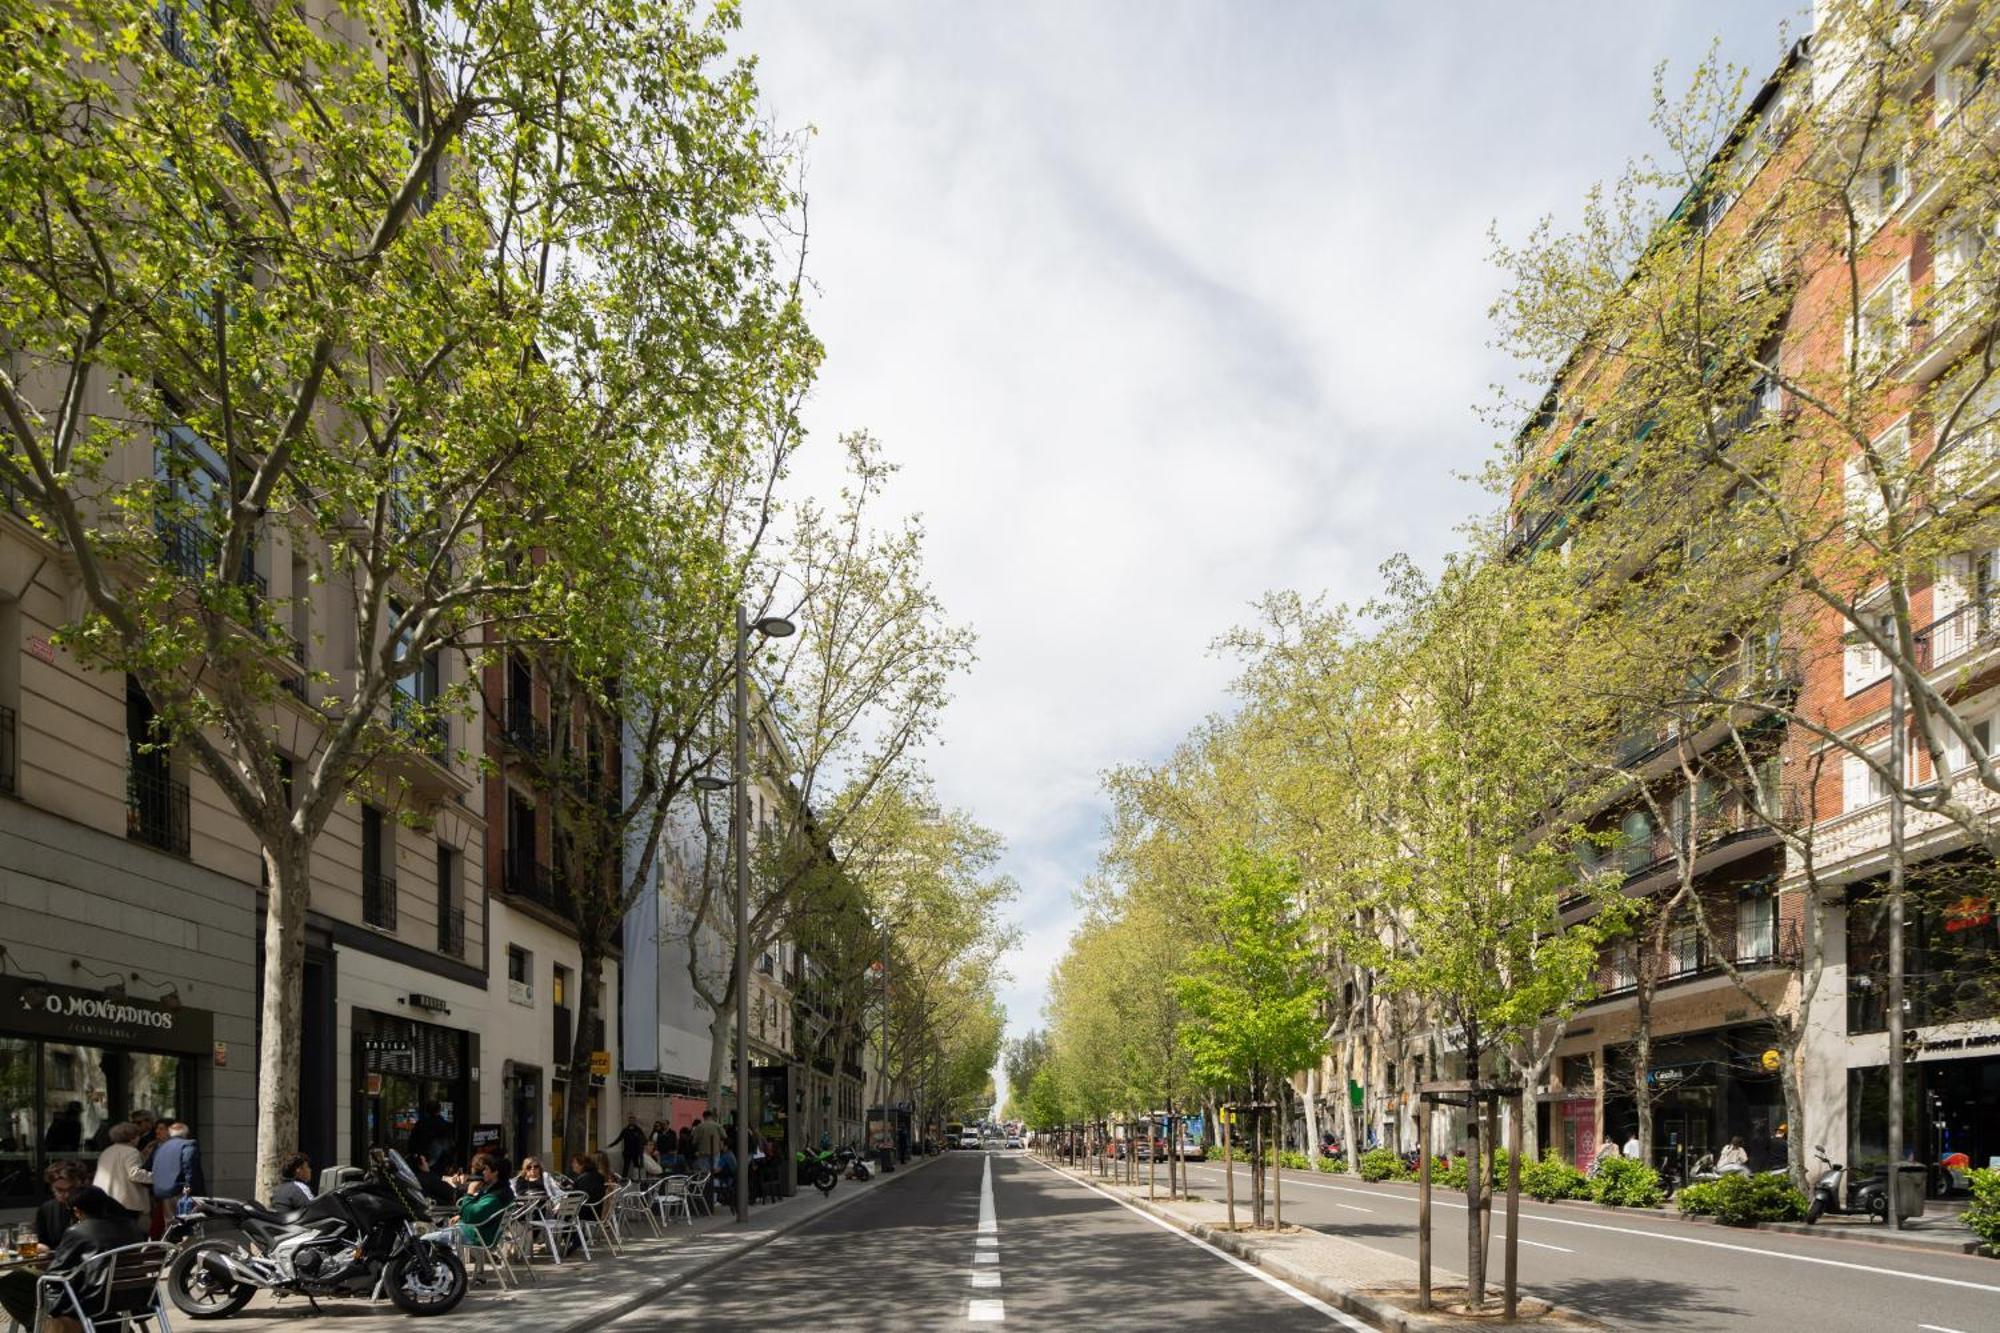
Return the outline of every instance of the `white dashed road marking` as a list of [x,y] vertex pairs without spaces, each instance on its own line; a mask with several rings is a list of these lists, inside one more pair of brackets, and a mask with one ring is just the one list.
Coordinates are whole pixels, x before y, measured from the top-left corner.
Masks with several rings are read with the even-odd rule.
[[[992,1183],[992,1159],[989,1155],[983,1160],[978,1224],[972,1267],[968,1273],[972,1289],[996,1289],[1002,1285],[999,1269],[997,1222]],[[1004,1302],[997,1298],[974,1298],[968,1301],[967,1322],[1005,1322]]]

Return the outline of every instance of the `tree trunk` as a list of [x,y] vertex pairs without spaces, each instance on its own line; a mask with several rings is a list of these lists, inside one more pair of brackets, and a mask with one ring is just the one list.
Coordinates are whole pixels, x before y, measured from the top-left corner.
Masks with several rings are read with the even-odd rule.
[[[1358,1176],[1360,1151],[1360,1119],[1356,1112],[1352,1096],[1347,1087],[1343,1086],[1340,1091],[1343,1131],[1343,1147],[1347,1154],[1349,1172]],[[1349,1080],[1359,1083],[1352,1075],[1360,1071],[1356,1066],[1363,1053],[1351,1041],[1345,1048],[1344,1083]]]
[[[1273,1174],[1273,1227],[1282,1231],[1282,1201],[1283,1139],[1281,1136],[1279,1148],[1275,1155]],[[1285,1107],[1287,1098],[1285,1094],[1289,1087],[1289,1080],[1280,1081],[1278,1102],[1281,1109],[1279,1115],[1281,1125],[1288,1122],[1288,1111]]]
[[[1653,1130],[1653,1100],[1649,1077],[1652,1040],[1651,1009],[1651,985],[1649,977],[1642,973],[1636,1014],[1633,1047],[1633,1066],[1630,1072],[1637,1120],[1636,1132],[1640,1143],[1642,1158],[1649,1156]],[[1616,1130],[1607,1124],[1606,1134],[1615,1134]]]
[[1787,1173],[1794,1187],[1810,1199],[1811,1185],[1803,1117],[1803,1082],[1798,1055],[1803,1045],[1803,1031],[1793,1031],[1780,1034],[1779,1047],[1782,1060],[1781,1085],[1786,1116]]
[[[1215,1130],[1223,1145],[1223,1157],[1225,1168],[1225,1186],[1228,1229],[1233,1232],[1236,1228],[1235,1200],[1232,1150],[1230,1128],[1218,1120],[1214,1122]],[[1210,1102],[1212,1111],[1215,1103]]]
[[1320,1154],[1320,1096],[1317,1091],[1320,1086],[1320,1069],[1313,1067],[1306,1072],[1306,1161],[1318,1168],[1318,1161],[1314,1161]]
[[588,928],[579,931],[579,971],[570,1061],[567,1072],[568,1094],[565,1100],[563,1139],[565,1155],[589,1151],[589,1094],[591,1086],[592,1025],[597,1016],[599,991],[603,968],[603,954]]
[[264,964],[261,984],[254,1194],[266,1203],[281,1181],[284,1161],[298,1149],[305,923],[311,875],[311,845],[301,837],[267,838],[263,856],[270,884],[264,927]]
[[[1476,1310],[1483,1306],[1485,1290],[1484,1249],[1480,1208],[1480,1119],[1476,1105],[1467,1107],[1466,1124],[1467,1200],[1468,1215],[1467,1246],[1467,1297],[1469,1306]],[[1477,1081],[1479,1065],[1478,1023],[1475,1018],[1466,1022],[1466,1049],[1465,1064],[1467,1079]]]
[[725,1002],[714,1009],[708,1025],[711,1043],[708,1065],[708,1109],[715,1111],[719,1120],[723,1118],[721,1102],[724,1076],[732,1054],[733,999],[733,995],[725,997]]

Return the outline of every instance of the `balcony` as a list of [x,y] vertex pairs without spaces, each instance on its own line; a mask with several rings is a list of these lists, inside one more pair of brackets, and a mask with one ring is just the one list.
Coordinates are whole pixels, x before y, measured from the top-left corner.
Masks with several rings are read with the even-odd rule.
[[548,730],[535,718],[532,697],[523,695],[510,695],[505,701],[502,710],[500,734],[503,741],[521,751],[540,754],[549,748]]
[[285,657],[289,667],[280,672],[280,686],[302,702],[306,697],[305,679],[308,670],[306,646],[303,641],[288,634],[284,638]]
[[449,957],[463,958],[465,953],[465,913],[463,908],[450,908],[441,912],[438,924],[437,947],[439,952]]
[[[219,539],[205,526],[190,519],[160,518],[156,524],[161,543],[163,565],[189,581],[200,582],[208,578],[221,550]],[[248,593],[253,609],[268,599],[268,580],[255,569],[253,546],[245,545],[241,565],[232,581]]]
[[[1739,972],[1759,972],[1796,966],[1802,955],[1802,941],[1796,924],[1781,926],[1772,921],[1740,933],[1735,923],[1711,919],[1716,948],[1698,934],[1669,944],[1654,982],[1656,989],[1725,974],[1729,969],[1724,959]],[[1610,982],[1600,989],[1595,1002],[1611,1001],[1635,994],[1638,988],[1637,978],[1631,973],[1629,959],[1622,964],[1614,962]]]
[[393,876],[364,872],[362,876],[363,904],[363,919],[366,924],[387,931],[393,931],[397,928],[398,914],[397,882]]
[[1967,603],[1914,633],[1916,665],[1926,673],[1944,668],[1968,658],[1978,649],[1991,647],[2000,631],[2000,601],[1985,599]]
[[391,725],[413,748],[442,765],[449,765],[450,736],[449,719],[430,710],[425,702],[399,690],[391,695]]
[[128,770],[128,838],[176,855],[187,856],[190,850],[190,801],[188,785],[172,778],[170,774],[155,768],[134,767]]
[[0,793],[18,794],[18,736],[17,713],[15,709],[0,704]]
[[557,882],[550,868],[539,863],[532,848],[510,848],[505,852],[502,867],[502,892],[508,897],[543,908],[566,921],[574,922],[575,912],[567,887]]

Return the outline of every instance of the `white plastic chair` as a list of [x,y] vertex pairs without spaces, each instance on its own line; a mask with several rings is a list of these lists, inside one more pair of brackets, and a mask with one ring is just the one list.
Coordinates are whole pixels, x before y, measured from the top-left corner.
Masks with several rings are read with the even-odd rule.
[[592,1258],[581,1214],[586,1198],[581,1192],[552,1196],[540,1210],[530,1216],[531,1225],[546,1242],[552,1261],[558,1265],[562,1264],[565,1244],[572,1241],[579,1246],[586,1261]]
[[605,1249],[614,1256],[620,1255],[620,1239],[617,1228],[619,1199],[627,1187],[623,1184],[608,1188],[597,1204],[583,1203],[578,1212],[580,1226],[586,1230],[594,1228],[599,1236]]
[[712,1171],[704,1169],[695,1173],[689,1177],[684,1191],[691,1207],[698,1206],[705,1215],[713,1215],[713,1209],[709,1196],[709,1186],[712,1179]]
[[682,1220],[691,1226],[692,1214],[689,1190],[691,1177],[683,1175],[672,1175],[662,1179],[651,1201],[655,1214],[661,1223],[669,1223],[677,1213]]

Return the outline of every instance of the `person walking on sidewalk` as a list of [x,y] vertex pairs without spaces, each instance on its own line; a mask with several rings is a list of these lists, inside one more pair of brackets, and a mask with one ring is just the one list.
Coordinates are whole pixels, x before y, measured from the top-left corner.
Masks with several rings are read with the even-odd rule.
[[623,1175],[628,1178],[634,1176],[638,1171],[646,1140],[646,1136],[635,1114],[628,1114],[627,1122],[617,1139],[622,1155]]
[[722,1130],[715,1120],[714,1111],[704,1111],[702,1120],[695,1125],[693,1133],[693,1149],[696,1170],[713,1170],[724,1145]]
[[181,1200],[206,1194],[206,1183],[197,1142],[186,1122],[176,1121],[170,1126],[168,1139],[154,1154],[152,1170],[152,1193],[166,1208],[178,1213]]
[[107,1193],[122,1207],[144,1216],[150,1213],[151,1198],[149,1188],[153,1176],[145,1169],[140,1152],[134,1145],[139,1136],[138,1126],[129,1122],[122,1122],[111,1127],[107,1144],[98,1157],[93,1184]]

